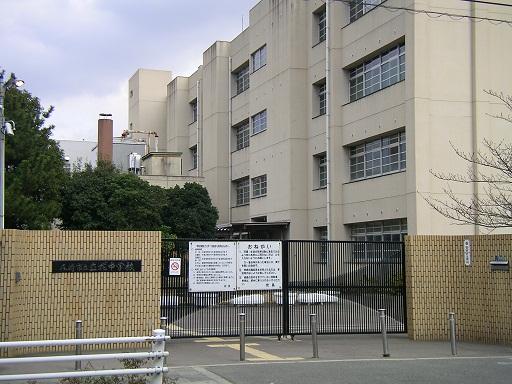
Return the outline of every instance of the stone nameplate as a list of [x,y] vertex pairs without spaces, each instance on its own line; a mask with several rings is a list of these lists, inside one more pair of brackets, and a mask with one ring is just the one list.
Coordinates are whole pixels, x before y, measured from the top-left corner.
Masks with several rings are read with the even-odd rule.
[[62,261],[52,261],[52,273],[73,273],[96,272],[142,272],[142,260],[64,260]]

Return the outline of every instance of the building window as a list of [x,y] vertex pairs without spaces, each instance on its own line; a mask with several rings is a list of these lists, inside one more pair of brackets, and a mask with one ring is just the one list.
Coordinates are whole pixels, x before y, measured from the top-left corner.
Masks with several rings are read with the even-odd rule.
[[[403,236],[407,235],[407,219],[396,219],[394,220],[389,220],[356,224],[351,226],[351,241],[362,242],[352,244],[352,254],[355,261],[370,261],[393,260],[399,260],[402,256],[402,247],[400,243],[390,244],[388,242],[402,242]],[[363,242],[371,242],[369,243],[361,243]]]
[[197,111],[197,98],[191,102],[189,103],[191,108],[192,116],[192,123],[196,122],[198,118]]
[[253,72],[257,70],[266,65],[267,61],[266,45],[264,45],[256,51],[251,55],[252,69]]
[[314,84],[313,87],[314,98],[313,103],[313,112],[315,117],[326,114],[327,110],[327,95],[326,82],[324,78],[322,80]]
[[316,243],[317,247],[317,253],[318,257],[315,257],[315,263],[327,263],[329,254],[330,243],[328,243],[328,230],[326,226],[321,227],[314,227],[314,233],[315,239],[321,241],[320,243]]
[[252,133],[253,135],[263,131],[266,130],[267,126],[267,112],[268,111],[264,110],[252,116],[251,120],[252,122]]
[[350,3],[350,23],[358,19],[376,7],[385,0],[352,0]]
[[316,174],[314,187],[317,188],[323,188],[327,186],[327,158],[325,153],[321,153],[323,154],[318,154],[314,156],[314,158],[316,170],[315,174]]
[[371,94],[393,84],[405,79],[405,44],[400,44],[357,67],[350,70],[350,102],[354,101]]
[[265,196],[267,193],[267,175],[262,175],[252,179],[252,197],[255,198]]
[[249,182],[249,178],[247,177],[242,179],[241,179],[234,182],[235,184],[236,206],[239,206],[249,204],[250,195]]
[[350,148],[350,176],[351,180],[362,179],[395,172],[406,169],[406,138],[405,131],[383,137],[376,140],[370,141]]
[[325,6],[321,11],[316,14],[316,18],[318,26],[318,43],[322,42],[326,40],[327,23],[326,16],[326,11]]
[[249,89],[249,64],[247,63],[242,67],[234,73],[236,86],[236,95],[237,95]]
[[197,167],[197,145],[193,146],[194,147],[189,148],[190,152],[190,154],[192,162],[192,168],[190,169],[196,169]]
[[249,147],[250,140],[249,135],[250,137],[249,128],[249,122],[247,121],[235,127],[234,126],[236,137],[236,150],[239,150],[244,148]]

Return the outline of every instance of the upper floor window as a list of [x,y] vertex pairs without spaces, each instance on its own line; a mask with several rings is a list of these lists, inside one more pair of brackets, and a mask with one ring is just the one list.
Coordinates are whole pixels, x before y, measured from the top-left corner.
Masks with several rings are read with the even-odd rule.
[[355,261],[365,261],[399,260],[403,256],[402,251],[402,247],[401,243],[391,244],[388,242],[399,242],[403,240],[403,236],[407,235],[407,220],[405,219],[397,219],[355,224],[351,226],[351,240],[356,241],[361,243],[352,243],[352,254]]
[[242,67],[234,73],[235,77],[236,89],[236,95],[237,95],[249,89],[249,64],[247,63]]
[[322,154],[315,155],[314,158],[316,169],[316,178],[315,176],[316,181],[314,187],[317,188],[323,188],[327,186],[327,160],[326,153],[322,153]]
[[386,87],[405,79],[405,45],[401,44],[379,55],[359,66],[350,70],[350,102],[354,101],[366,96]]
[[253,72],[266,65],[267,61],[266,45],[264,45],[256,51],[251,55],[252,70]]
[[236,149],[239,150],[245,148],[249,146],[250,139],[249,136],[250,136],[249,131],[249,123],[250,122],[246,121],[241,124],[235,127],[236,133]]
[[350,22],[352,22],[363,16],[365,14],[376,7],[385,0],[352,0],[350,3]]
[[197,145],[194,146],[190,148],[189,148],[192,161],[192,169],[196,169],[197,167]]
[[326,80],[322,78],[322,80],[314,84],[313,85],[313,113],[315,117],[326,114],[327,110],[327,97]]
[[192,123],[197,121],[198,116],[197,111],[197,99],[194,99],[190,104],[192,115]]
[[252,134],[255,134],[263,131],[266,130],[267,126],[267,112],[268,111],[264,110],[252,116]]
[[350,148],[350,176],[351,180],[361,179],[399,171],[406,168],[406,139],[405,132],[401,132],[364,143]]
[[249,183],[249,179],[250,178],[246,177],[245,178],[235,181],[235,186],[236,204],[237,206],[244,205],[249,203],[250,193]]
[[326,11],[325,6],[322,11],[321,11],[316,14],[318,26],[318,42],[321,42],[326,40],[327,23],[326,16]]
[[262,175],[252,179],[252,197],[254,198],[264,196],[267,194],[267,175]]

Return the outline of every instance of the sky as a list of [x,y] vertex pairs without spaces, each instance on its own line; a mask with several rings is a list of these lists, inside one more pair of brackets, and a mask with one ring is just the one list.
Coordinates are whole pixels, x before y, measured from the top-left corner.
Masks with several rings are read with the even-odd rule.
[[15,73],[17,77],[25,81],[25,89],[40,99],[43,106],[54,105],[55,109],[48,122],[55,125],[53,139],[90,140],[95,141],[97,137],[97,120],[99,113],[112,113],[114,122],[114,136],[119,136],[128,125],[128,81],[138,68],[171,70],[173,75],[188,76],[202,64],[202,53],[216,40],[231,40],[242,31],[242,24],[247,28],[249,11],[259,0],[4,0],[0,0],[1,17],[0,30],[0,69]]

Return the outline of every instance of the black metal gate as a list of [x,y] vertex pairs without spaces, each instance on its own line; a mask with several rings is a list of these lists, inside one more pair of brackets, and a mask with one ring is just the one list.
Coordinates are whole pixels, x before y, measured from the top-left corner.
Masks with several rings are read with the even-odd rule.
[[[168,317],[169,333],[172,337],[238,336],[238,313],[246,313],[246,335],[292,335],[309,333],[309,313],[317,313],[318,332],[323,334],[360,333],[380,333],[377,309],[386,309],[388,333],[402,333],[407,331],[406,324],[404,246],[403,242],[336,242],[297,240],[282,241],[283,289],[276,291],[257,291],[190,293],[188,289],[188,254],[189,240],[162,240],[162,268],[161,315]],[[169,276],[169,260],[173,257],[180,257],[182,262],[181,275]]]

